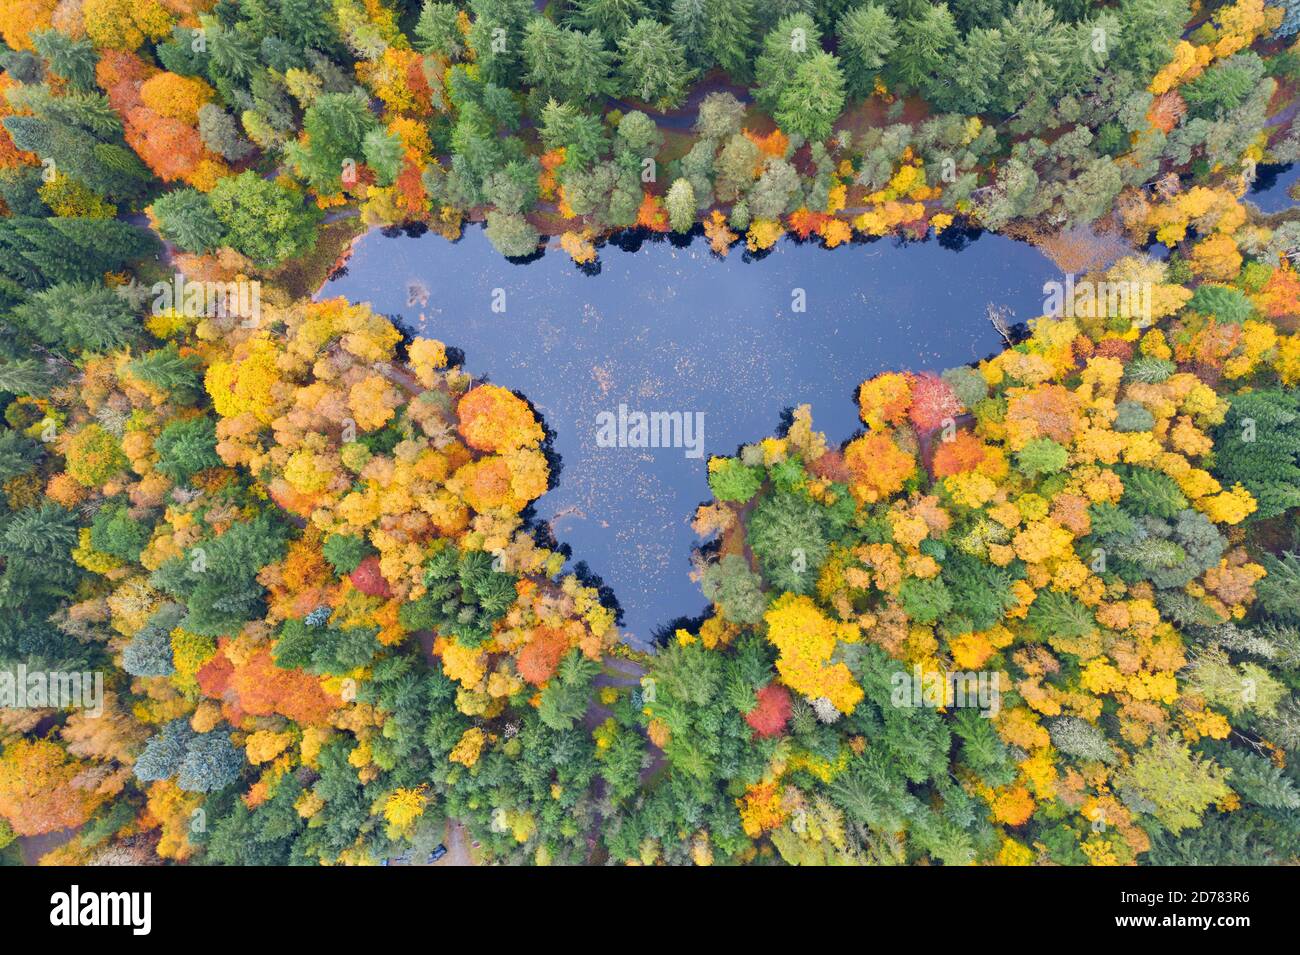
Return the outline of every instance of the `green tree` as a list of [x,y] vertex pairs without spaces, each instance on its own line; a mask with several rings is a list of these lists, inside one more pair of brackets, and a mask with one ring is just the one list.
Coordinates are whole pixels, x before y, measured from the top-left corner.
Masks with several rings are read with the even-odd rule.
[[1231,395],[1229,410],[1223,423],[1214,430],[1215,454],[1213,472],[1225,487],[1241,483],[1257,501],[1258,509],[1250,516],[1255,520],[1274,517],[1300,504],[1300,399],[1292,391],[1261,390]]
[[941,68],[957,41],[957,33],[953,18],[946,4],[921,3],[914,13],[898,21],[897,28],[898,43],[890,62],[891,81],[907,89],[928,89],[937,72]]
[[238,162],[248,157],[254,150],[253,145],[244,137],[232,116],[225,110],[213,103],[208,103],[199,108],[198,115],[198,127],[201,138],[206,147],[231,162]]
[[165,426],[153,445],[160,458],[155,469],[176,483],[186,482],[196,473],[209,468],[220,467],[222,463],[216,452],[216,434],[214,422],[205,416],[174,421]]
[[636,21],[652,17],[654,10],[649,0],[574,0],[567,18],[583,30],[597,31],[610,42],[616,42],[625,35]]
[[672,35],[671,27],[650,19],[639,19],[618,41],[619,63],[618,74],[624,95],[653,105],[660,110],[672,109],[680,105],[696,73],[687,66],[682,48]]
[[670,224],[675,232],[688,233],[694,225],[696,210],[696,201],[693,187],[687,179],[679,178],[674,181],[667,194],[666,205]]
[[819,50],[797,66],[792,80],[782,92],[775,118],[782,129],[813,141],[821,141],[828,138],[845,102],[845,83],[836,56]]
[[415,47],[422,53],[439,54],[451,60],[457,59],[464,53],[464,39],[458,27],[458,10],[455,4],[425,0],[413,31],[415,38]]
[[493,247],[503,255],[511,258],[528,256],[536,251],[540,237],[536,228],[521,215],[492,210],[487,213],[485,232]]
[[376,127],[377,121],[364,98],[348,93],[324,93],[316,99],[304,114],[302,125],[306,140],[289,143],[285,148],[285,158],[318,194],[331,194],[355,183],[356,170],[363,158],[363,143],[367,134]]
[[305,206],[301,196],[274,182],[265,180],[252,170],[221,179],[210,194],[211,207],[227,231],[227,243],[262,268],[274,268],[288,259],[302,255],[314,248],[317,238],[317,224],[323,216],[318,208]]
[[468,40],[476,55],[483,79],[504,87],[515,87],[523,65],[522,50],[525,27],[534,16],[532,0],[470,0],[469,6],[472,22]]
[[170,342],[161,348],[148,352],[133,360],[127,367],[129,374],[159,389],[171,401],[184,405],[194,405],[203,395],[203,362],[196,356],[180,354],[178,344]]
[[872,94],[876,78],[881,72],[897,44],[896,27],[894,20],[884,6],[872,3],[867,3],[851,9],[840,19],[837,30],[840,55],[845,75],[847,94],[855,99],[864,98]]
[[192,188],[185,187],[172,190],[157,199],[152,206],[153,215],[157,218],[160,234],[186,252],[204,254],[214,251],[226,242],[226,230],[214,211],[208,197]]
[[744,557],[734,554],[727,554],[719,561],[706,566],[701,577],[701,587],[707,599],[719,606],[724,617],[734,623],[751,626],[760,623],[767,605],[767,599],[761,588],[763,578],[751,571]]
[[79,283],[63,283],[32,295],[30,300],[14,310],[12,316],[15,324],[37,340],[71,354],[108,352],[121,347],[135,338],[139,332],[139,323],[131,303],[123,296],[101,284]]
[[794,79],[798,67],[821,49],[820,31],[811,17],[801,13],[782,18],[764,38],[761,49],[754,66],[755,80],[755,99],[764,110],[773,115],[780,109],[783,94]]

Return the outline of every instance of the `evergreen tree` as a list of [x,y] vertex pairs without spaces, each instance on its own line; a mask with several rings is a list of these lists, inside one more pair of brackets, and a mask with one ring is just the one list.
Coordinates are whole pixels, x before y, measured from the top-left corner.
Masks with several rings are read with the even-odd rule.
[[830,136],[833,124],[843,109],[845,101],[845,86],[838,59],[830,53],[819,51],[797,66],[793,79],[782,92],[775,118],[782,129],[815,142],[823,141]]
[[658,109],[671,109],[679,106],[696,74],[687,65],[682,49],[674,38],[670,27],[649,19],[640,19],[618,41],[619,63],[619,76],[624,95],[655,105]]
[[1263,519],[1276,516],[1300,504],[1300,398],[1290,391],[1261,390],[1231,395],[1229,410],[1223,423],[1214,430],[1215,454],[1214,474],[1226,488],[1241,482],[1259,504],[1251,519]]
[[154,387],[167,396],[168,400],[184,405],[194,405],[203,394],[203,368],[201,360],[191,355],[182,356],[176,343],[170,342],[161,348],[148,352],[133,360],[127,367],[129,374]]
[[856,100],[872,95],[876,77],[882,70],[897,44],[895,22],[884,6],[868,3],[853,8],[844,14],[837,26],[840,56],[845,76],[847,94]]
[[158,222],[159,231],[165,238],[187,252],[205,254],[213,251],[223,245],[226,239],[225,229],[205,195],[189,187],[172,190],[158,198],[151,208]]
[[62,283],[51,288],[38,292],[12,312],[13,323],[35,339],[72,355],[83,353],[105,353],[121,347],[137,337],[139,323],[132,305],[125,297],[101,284],[77,283]]
[[952,16],[945,4],[922,3],[913,15],[899,20],[897,26],[898,43],[890,62],[891,81],[909,90],[927,89],[956,44],[957,34]]
[[15,216],[0,219],[0,278],[6,278],[26,289],[42,289],[60,283],[86,282],[100,279],[104,273],[121,271],[126,264],[153,254],[158,244],[149,233],[127,223],[114,220],[67,218],[41,219]]

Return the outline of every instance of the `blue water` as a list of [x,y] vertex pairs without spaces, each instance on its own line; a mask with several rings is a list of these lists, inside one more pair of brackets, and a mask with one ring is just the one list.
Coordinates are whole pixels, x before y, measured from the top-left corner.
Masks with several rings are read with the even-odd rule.
[[1278,166],[1261,166],[1258,175],[1247,197],[1262,212],[1272,214],[1289,208],[1297,204],[1288,193],[1289,188],[1300,178],[1300,165],[1293,164]]
[[[1043,282],[1061,278],[1053,265],[1030,246],[985,233],[957,252],[931,241],[899,245],[887,240],[829,250],[785,241],[760,261],[745,261],[740,250],[719,261],[700,238],[684,249],[667,242],[646,242],[638,251],[602,248],[600,274],[584,274],[559,248],[528,264],[512,264],[495,252],[477,227],[454,244],[432,234],[416,238],[371,233],[359,241],[345,274],[326,284],[319,294],[366,302],[418,332],[464,350],[466,370],[526,395],[544,417],[563,465],[557,486],[537,503],[536,513],[613,591],[624,611],[624,635],[643,643],[669,619],[701,613],[708,604],[689,575],[691,549],[700,542],[688,525],[698,504],[709,498],[705,459],[774,433],[784,410],[804,402],[813,405],[813,423],[836,444],[859,430],[853,393],[861,380],[888,369],[942,369],[981,359],[1001,346],[984,313],[989,302],[1010,307],[1018,321],[1043,312]],[[622,403],[630,410],[704,412],[703,459],[690,459],[682,448],[597,447],[597,415]],[[427,288],[427,302],[412,304],[412,285]],[[797,288],[806,295],[806,312],[792,311]],[[493,312],[494,289],[504,293],[505,312]]]

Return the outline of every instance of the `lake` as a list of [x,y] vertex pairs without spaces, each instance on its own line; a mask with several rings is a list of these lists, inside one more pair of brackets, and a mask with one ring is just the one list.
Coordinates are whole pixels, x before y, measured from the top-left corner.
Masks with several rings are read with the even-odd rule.
[[1300,166],[1293,164],[1260,166],[1257,175],[1246,198],[1262,212],[1270,214],[1280,212],[1296,204],[1287,192],[1300,176]]
[[[1001,342],[985,317],[988,302],[1009,307],[1020,322],[1043,312],[1043,282],[1060,279],[1059,269],[1032,247],[991,233],[939,243],[879,241],[829,249],[785,240],[759,261],[745,261],[742,246],[720,261],[701,237],[685,248],[667,241],[647,241],[631,252],[611,245],[602,249],[599,275],[581,271],[558,247],[523,265],[502,259],[476,226],[453,244],[436,235],[389,237],[375,230],[359,240],[345,273],[326,283],[317,297],[344,296],[400,320],[410,330],[463,350],[468,372],[526,395],[543,416],[562,464],[557,486],[536,503],[536,514],[564,544],[613,590],[624,612],[623,632],[633,644],[645,645],[656,629],[676,617],[700,614],[708,604],[689,575],[692,548],[701,542],[688,525],[698,504],[708,499],[707,460],[774,433],[786,408],[811,403],[814,425],[837,444],[861,428],[853,396],[859,382],[886,369],[940,370],[974,361],[999,349]],[[617,416],[621,404],[631,413],[681,412],[702,423],[701,457],[686,447],[603,447],[597,436],[602,413]]]

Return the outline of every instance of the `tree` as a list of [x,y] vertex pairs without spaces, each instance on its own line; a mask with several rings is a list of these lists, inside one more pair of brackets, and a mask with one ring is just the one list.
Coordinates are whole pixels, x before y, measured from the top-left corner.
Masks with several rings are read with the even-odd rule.
[[966,33],[957,46],[950,65],[943,70],[943,77],[951,86],[946,90],[941,88],[935,91],[937,100],[944,107],[969,113],[978,113],[991,108],[1002,85],[1005,66],[1006,46],[1001,31],[995,28],[975,27]]
[[801,184],[797,170],[785,159],[771,158],[764,164],[762,174],[753,187],[749,199],[751,211],[756,218],[774,220],[792,209]]
[[507,214],[492,210],[487,213],[485,233],[496,250],[507,257],[526,257],[536,251],[540,236],[537,230],[523,216]]
[[750,38],[756,35],[756,19],[757,9],[754,0],[703,0],[703,33],[700,39],[701,48],[706,56],[740,82],[746,82],[751,76],[750,55],[753,42]]
[[1291,391],[1261,390],[1232,396],[1226,417],[1213,433],[1216,451],[1214,473],[1225,486],[1241,483],[1257,501],[1258,509],[1253,516],[1257,520],[1274,517],[1300,504],[1300,430],[1295,423],[1300,420],[1300,402]]
[[1188,20],[1189,12],[1186,0],[1122,0],[1119,6],[1120,29],[1115,58],[1115,66],[1142,77],[1152,76],[1172,59],[1174,46]]
[[215,424],[207,416],[174,421],[165,426],[154,443],[154,449],[160,458],[154,469],[178,484],[186,482],[195,474],[208,468],[220,467],[222,463],[216,452],[216,435]]
[[720,142],[740,133],[745,113],[745,107],[730,92],[711,92],[704,97],[700,104],[694,128],[701,138]]
[[696,211],[696,200],[693,187],[687,179],[679,178],[672,183],[666,198],[666,205],[670,223],[674,231],[681,233],[689,232],[695,223]]
[[249,171],[221,179],[210,194],[212,209],[227,231],[227,244],[260,266],[270,268],[310,251],[316,244],[318,222],[323,217],[319,209],[304,207],[300,196],[275,182],[264,180],[256,172]]
[[236,781],[245,762],[243,753],[234,746],[228,733],[210,732],[198,735],[191,739],[178,769],[177,782],[180,789],[189,792],[210,792],[222,789]]
[[650,18],[653,14],[652,4],[647,0],[574,0],[568,19],[584,30],[597,31],[611,42],[616,42],[622,39],[636,21]]
[[159,230],[164,237],[186,252],[205,254],[213,251],[226,243],[226,230],[214,211],[207,197],[196,190],[187,187],[170,191],[157,199],[152,206],[152,211],[158,222]]
[[567,730],[573,727],[586,712],[589,705],[591,682],[599,671],[599,665],[583,656],[577,649],[571,651],[561,662],[556,676],[542,693],[538,714],[544,724],[555,730]]
[[149,40],[158,40],[171,32],[171,20],[165,8],[155,0],[84,0],[82,11],[87,36],[101,49],[133,51]]
[[1002,21],[1000,28],[1005,46],[1005,62],[1016,66],[1002,73],[1000,105],[1007,112],[1014,112],[1034,96],[1051,97],[1060,86],[1067,59],[1075,55],[1070,28],[1056,20],[1053,10],[1044,0],[1022,0],[1011,14]]
[[37,340],[71,354],[104,353],[122,347],[138,335],[138,321],[133,306],[125,297],[101,284],[77,283],[62,283],[37,293],[12,312],[14,322]]
[[418,19],[413,30],[416,48],[423,53],[440,55],[450,60],[457,60],[464,53],[464,39],[458,27],[458,10],[455,4],[425,0]]
[[897,27],[898,42],[892,58],[890,72],[893,81],[908,89],[928,89],[931,79],[940,68],[958,40],[953,18],[946,4],[923,3],[914,15],[899,20]]
[[522,48],[525,27],[535,14],[531,0],[471,0],[469,7],[473,19],[468,38],[470,47],[474,50],[484,80],[507,88],[516,86],[522,64]]
[[321,194],[329,194],[356,183],[355,171],[362,161],[364,138],[378,123],[364,98],[348,93],[324,93],[316,99],[304,114],[302,125],[304,139],[287,145],[285,151],[286,158],[315,191]]
[[1221,767],[1192,753],[1185,742],[1165,735],[1157,735],[1147,748],[1135,754],[1132,764],[1121,776],[1119,782],[1132,790],[1135,795],[1154,804],[1154,815],[1173,835],[1200,825],[1201,814],[1210,804],[1226,798],[1231,792],[1225,781],[1226,775]]
[[85,767],[71,757],[54,741],[19,738],[6,746],[0,759],[0,815],[19,836],[38,835],[81,826],[108,797],[108,793],[77,783]]
[[619,121],[616,142],[617,147],[625,148],[637,157],[654,157],[662,146],[663,136],[654,121],[641,111],[633,110],[624,114]]
[[541,17],[530,20],[527,26],[524,39],[524,57],[528,67],[528,81],[544,96],[566,102],[580,103],[603,99],[613,91],[613,83],[610,77],[613,67],[613,56],[604,46],[599,33],[562,28]]
[[780,491],[761,499],[751,514],[747,530],[747,540],[759,561],[765,579],[778,589],[803,594],[810,593],[822,564],[830,553],[824,511],[814,502],[801,494]]
[[[12,361],[0,363],[0,391],[16,395],[26,395],[43,398],[58,379],[58,375],[48,362],[35,358],[20,358]],[[17,436],[17,432],[7,431],[2,434]],[[0,464],[0,473],[4,467]]]
[[872,95],[877,77],[897,45],[896,26],[894,20],[883,6],[871,2],[850,9],[839,21],[837,33],[848,95],[856,100]]
[[396,180],[402,169],[405,158],[405,149],[399,136],[383,128],[375,127],[368,132],[363,140],[362,151],[366,164],[375,173],[377,184],[383,187],[391,186]]
[[194,405],[203,394],[202,374],[203,369],[201,360],[194,355],[181,355],[177,343],[171,342],[161,348],[145,353],[128,364],[127,369],[130,375],[156,388],[170,400],[182,405]]
[[811,141],[821,141],[829,137],[834,123],[842,111],[845,100],[845,86],[838,59],[829,53],[819,51],[799,64],[792,80],[782,92],[775,117],[783,130],[800,135]]
[[238,162],[248,157],[254,150],[253,145],[243,136],[231,115],[215,103],[206,103],[198,109],[197,118],[199,134],[205,146],[213,152],[232,162]]
[[92,219],[39,219],[15,216],[0,219],[0,276],[26,289],[41,289],[57,284],[99,281],[106,272],[121,271],[126,264],[153,254],[158,248],[157,241],[146,231],[121,221]]
[[755,625],[760,622],[767,605],[767,599],[761,588],[762,578],[751,571],[745,559],[741,555],[727,554],[719,562],[706,565],[701,578],[701,587],[706,597],[720,608],[724,617],[734,623],[745,625]]
[[799,65],[819,51],[821,40],[820,33],[811,17],[805,14],[797,14],[782,18],[764,38],[761,51],[755,62],[755,98],[759,105],[773,116],[779,109],[783,94],[794,77]]
[[98,56],[92,43],[86,39],[75,39],[55,29],[35,31],[29,35],[34,48],[47,62],[51,71],[66,80],[76,89],[83,92],[93,91],[95,84],[95,68]]
[[618,73],[624,94],[632,98],[654,104],[657,109],[666,110],[679,106],[696,74],[687,65],[681,46],[674,40],[670,27],[650,19],[641,19],[636,22],[629,31],[618,40],[620,62]]

